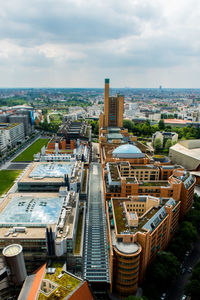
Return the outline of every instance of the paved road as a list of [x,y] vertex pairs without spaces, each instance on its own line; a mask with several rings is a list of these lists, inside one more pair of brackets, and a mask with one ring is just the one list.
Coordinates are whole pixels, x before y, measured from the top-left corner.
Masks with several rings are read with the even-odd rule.
[[[167,300],[180,300],[181,298],[184,294],[184,287],[188,280],[191,275],[192,274],[187,271],[183,274],[179,274],[181,275],[179,277],[173,286],[167,298]],[[188,257],[185,257],[184,266],[186,270],[190,267],[192,267],[193,268],[196,263],[200,260],[200,240],[198,240],[194,245],[191,252]]]
[[[0,170],[11,169],[18,169],[17,167],[18,163],[14,162],[16,163],[12,163],[12,159],[13,160],[20,154],[25,150],[37,140],[42,137],[40,135],[35,138],[28,144],[13,156],[10,159],[0,166]],[[23,169],[28,165],[25,163],[21,163],[20,161],[19,169]],[[24,164],[24,168],[22,168],[22,164]],[[12,167],[13,164],[16,166]]]

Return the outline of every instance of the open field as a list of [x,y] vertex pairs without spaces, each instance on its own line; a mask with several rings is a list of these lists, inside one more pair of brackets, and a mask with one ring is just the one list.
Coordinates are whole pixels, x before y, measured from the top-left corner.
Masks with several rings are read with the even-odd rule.
[[0,195],[1,195],[7,192],[12,186],[15,180],[19,175],[22,172],[19,170],[1,170],[0,173]]
[[45,144],[45,147],[48,143],[49,139],[39,139],[35,142],[29,147],[25,150],[13,160],[13,162],[30,161],[32,161],[34,156],[34,154],[38,153]]

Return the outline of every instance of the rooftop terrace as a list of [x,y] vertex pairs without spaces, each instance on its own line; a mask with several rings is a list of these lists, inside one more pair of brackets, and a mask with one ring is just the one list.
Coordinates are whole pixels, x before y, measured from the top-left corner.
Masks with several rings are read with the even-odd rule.
[[170,186],[169,182],[167,181],[140,181],[139,184],[141,186],[162,186],[167,187],[165,186]]
[[158,170],[160,169],[156,166],[152,165],[137,165],[139,166],[135,165],[134,166],[132,165],[131,164],[131,169],[158,169]]
[[46,280],[50,280],[54,285],[55,283],[55,290],[54,288],[50,294],[48,294],[48,295],[41,290],[40,291],[38,298],[38,300],[44,300],[48,299],[55,300],[60,299],[60,300],[64,299],[74,290],[75,290],[82,281],[78,278],[72,274],[68,272],[63,272],[63,264],[61,263],[56,262],[52,263],[51,268],[55,268],[55,273],[51,274],[48,274],[48,268],[44,276],[43,281],[46,279]]
[[[164,206],[166,205],[170,205],[174,206],[178,203],[172,199],[166,199],[166,201],[161,201],[161,203],[159,207],[157,207],[153,206],[140,217],[139,218],[139,222],[137,227],[133,227],[128,225],[128,222],[126,217],[126,213],[124,210],[123,202],[128,200],[128,198],[122,198],[118,199],[113,199],[113,202],[114,212],[117,228],[117,233],[120,234],[134,234],[139,231],[141,232],[149,229],[153,231],[166,215],[166,212]],[[134,203],[134,201],[133,201],[129,203]],[[153,224],[153,227],[151,227],[151,224]]]

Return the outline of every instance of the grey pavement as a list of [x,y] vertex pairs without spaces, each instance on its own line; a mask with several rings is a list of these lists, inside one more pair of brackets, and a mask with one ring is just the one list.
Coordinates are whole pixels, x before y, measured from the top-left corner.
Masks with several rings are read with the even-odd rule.
[[26,168],[29,164],[30,163],[23,163],[19,162],[21,163],[10,163],[10,165],[8,165],[7,170],[22,170]]

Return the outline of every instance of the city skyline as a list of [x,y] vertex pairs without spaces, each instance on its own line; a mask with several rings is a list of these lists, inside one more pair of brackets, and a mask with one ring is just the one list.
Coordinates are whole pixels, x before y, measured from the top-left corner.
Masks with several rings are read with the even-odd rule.
[[197,0],[187,1],[163,1],[159,0],[149,1],[117,1],[110,0],[105,2],[77,0],[76,1],[66,0],[53,1],[49,0],[41,1],[30,1],[19,0],[1,3],[0,34],[0,64],[1,68],[0,79],[0,87],[64,87],[97,88],[102,86],[102,78],[112,78],[112,86],[120,88],[126,87],[137,88],[155,88],[161,85],[165,88],[199,88],[199,44],[198,40],[200,30],[198,13],[200,4]]

